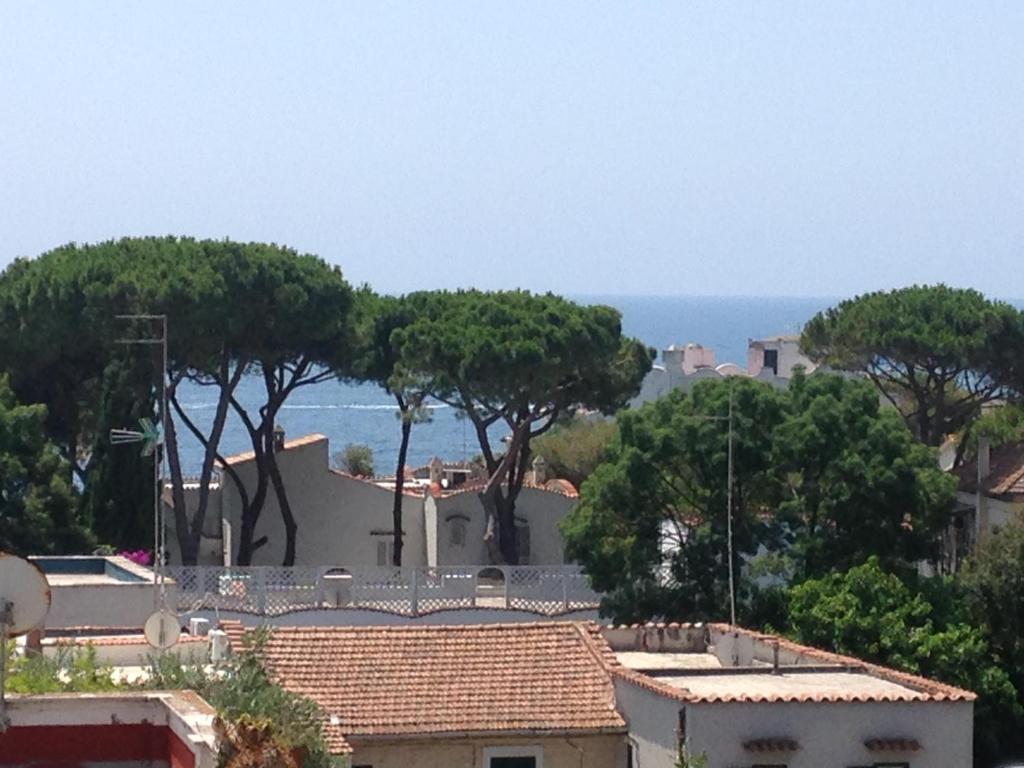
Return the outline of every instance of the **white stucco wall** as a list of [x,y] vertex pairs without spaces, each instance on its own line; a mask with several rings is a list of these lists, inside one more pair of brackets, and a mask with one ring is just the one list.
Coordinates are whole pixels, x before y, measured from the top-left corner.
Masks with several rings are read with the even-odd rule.
[[778,352],[778,376],[785,379],[792,378],[793,369],[797,366],[802,366],[808,374],[817,368],[810,359],[800,353],[799,344],[799,338],[777,338],[761,340],[748,339],[748,374],[752,376],[759,376],[764,366],[764,350],[774,350]]
[[[687,742],[691,754],[707,753],[710,768],[728,768],[755,763],[783,764],[790,768],[819,768],[823,766],[853,766],[887,762],[909,763],[911,768],[963,768],[972,765],[973,705],[969,703],[908,702],[902,703],[877,702],[873,703],[841,703],[699,704],[686,706]],[[753,739],[774,737],[794,739],[802,749],[783,758],[767,759],[744,750],[743,742]],[[915,738],[922,746],[921,751],[895,754],[871,753],[863,744],[870,738]]]
[[1019,520],[1024,509],[1023,505],[983,496],[979,499],[977,494],[960,492],[956,495],[958,501],[970,507],[977,507],[980,500],[980,526],[982,541],[996,529],[1002,529],[1011,522]]
[[626,721],[629,732],[629,740],[633,745],[635,765],[645,768],[675,768],[677,752],[678,713],[682,705],[658,694],[620,679],[615,679],[615,694],[617,709]]
[[[973,705],[966,702],[784,703],[686,704],[622,680],[615,680],[616,705],[627,722],[630,737],[643,768],[671,768],[675,766],[680,710],[684,708],[687,748],[692,756],[707,755],[709,768],[731,768],[755,764],[784,765],[788,768],[807,768],[859,766],[887,762],[908,762],[911,768],[963,768],[972,765]],[[873,738],[904,738],[917,740],[923,747],[919,752],[895,755],[869,752],[863,742]],[[802,748],[793,754],[759,755],[743,749],[744,741],[773,738],[792,739]]]
[[622,734],[572,737],[465,739],[452,738],[424,741],[380,743],[353,741],[352,766],[371,765],[375,768],[486,768],[483,751],[488,747],[507,746],[538,747],[542,749],[543,768],[625,768],[625,738]]
[[[436,508],[436,534],[429,534],[429,538],[436,535],[437,549],[436,565],[477,565],[490,563],[490,559],[483,538],[486,528],[486,513],[476,493],[469,491],[430,500]],[[517,500],[515,515],[526,522],[530,530],[530,555],[528,560],[521,559],[520,565],[564,565],[564,541],[558,528],[559,523],[575,505],[576,499],[557,493],[534,488],[523,488]],[[461,546],[454,545],[451,528],[454,519],[458,519],[466,528],[465,544]]]
[[[296,565],[377,565],[377,541],[391,539],[393,494],[388,489],[329,470],[328,441],[324,439],[278,453],[278,462],[297,524]],[[283,560],[286,542],[284,526],[272,488],[257,524],[255,537],[268,536],[268,544],[256,550],[253,565],[280,565]],[[422,566],[426,564],[422,496],[403,495],[403,566]],[[241,530],[241,503],[233,481],[225,477],[223,503],[224,514],[232,526],[235,555]],[[255,488],[255,466],[250,462],[235,465],[246,488]]]

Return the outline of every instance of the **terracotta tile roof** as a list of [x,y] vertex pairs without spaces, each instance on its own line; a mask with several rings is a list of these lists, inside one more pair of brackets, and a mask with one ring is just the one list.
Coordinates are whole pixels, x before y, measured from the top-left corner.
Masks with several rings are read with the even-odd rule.
[[[457,735],[624,732],[625,724],[615,707],[613,684],[605,664],[604,640],[587,624],[568,622],[510,624],[296,628],[275,628],[265,650],[269,670],[286,688],[316,700],[339,731],[351,739]],[[242,626],[224,623],[233,645],[242,639]]]
[[[982,492],[986,495],[999,498],[1017,498],[1024,497],[1024,442],[1013,442],[991,449],[990,458],[990,474],[982,480]],[[959,479],[958,489],[963,492],[975,494],[978,490],[977,467],[977,458],[955,470]]]
[[[142,633],[134,635],[99,635],[47,638],[43,638],[43,644],[52,645],[84,646],[91,645],[103,647],[140,645],[148,647],[148,641]],[[181,633],[175,644],[184,644],[207,643],[206,637]]]
[[[318,433],[314,433],[293,439],[285,441],[283,450],[287,451],[329,440],[326,436]],[[255,452],[249,451],[223,458],[225,464],[236,464],[251,461],[255,458]]]
[[[795,654],[803,663],[824,664],[867,675],[903,687],[903,692],[868,693],[834,690],[811,693],[782,692],[767,694],[743,694],[725,693],[697,694],[683,687],[675,686],[622,665],[614,654],[609,667],[613,675],[635,685],[685,703],[773,703],[778,702],[799,703],[850,702],[970,702],[976,699],[975,693],[939,682],[874,664],[852,657],[819,650],[778,637],[724,624],[711,623],[701,625],[705,628],[747,636],[756,642],[777,643],[780,649]],[[681,623],[633,625],[629,628],[647,626],[657,628],[695,628],[696,625]]]
[[[570,498],[578,498],[578,492],[571,482],[561,479],[548,480],[543,484],[537,484],[530,482],[523,482],[523,489],[530,489],[550,492]],[[464,493],[481,491],[486,486],[486,480],[473,480],[450,490],[442,488],[436,484],[432,484],[431,492],[434,497],[446,498]]]

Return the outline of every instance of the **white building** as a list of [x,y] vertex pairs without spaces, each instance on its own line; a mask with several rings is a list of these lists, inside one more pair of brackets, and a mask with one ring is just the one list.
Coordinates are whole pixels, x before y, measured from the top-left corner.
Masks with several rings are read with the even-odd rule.
[[796,768],[892,766],[902,768],[961,768],[972,765],[973,711],[974,694],[936,682],[796,644],[776,637],[720,625],[682,625],[672,624],[606,628],[601,632],[611,650],[609,667],[615,682],[616,706],[628,725],[633,765],[645,768],[675,768],[681,747],[692,757],[707,757],[707,768],[746,766]]
[[801,353],[799,347],[799,336],[776,336],[763,339],[748,339],[748,356],[746,368],[730,362],[716,364],[714,351],[699,344],[673,345],[663,350],[661,364],[655,364],[643,380],[640,391],[630,402],[630,407],[636,408],[676,389],[690,390],[697,382],[707,379],[721,379],[733,376],[744,376],[757,378],[778,387],[785,387],[797,367],[802,367],[808,374],[818,368],[812,361]]
[[[328,438],[315,434],[284,442],[276,455],[296,525],[296,565],[391,565],[393,549],[393,483],[356,477],[330,467]],[[412,481],[402,495],[403,567],[490,564],[483,538],[486,516],[477,494],[482,484],[462,475],[455,483],[456,468],[433,463],[434,477],[425,483]],[[541,479],[525,484],[516,505],[521,565],[561,565],[564,561],[564,544],[557,524],[577,502],[577,491],[566,481]],[[241,526],[242,498],[234,481],[227,474],[211,490],[200,551],[200,565],[233,565]],[[254,553],[252,565],[280,565],[285,557],[286,533],[276,497],[271,487],[256,525],[254,540],[267,539]],[[252,452],[226,458],[251,496],[257,472]],[[181,556],[173,528],[173,512],[168,513],[168,549],[173,563]],[[194,504],[197,489],[189,490],[189,504]]]

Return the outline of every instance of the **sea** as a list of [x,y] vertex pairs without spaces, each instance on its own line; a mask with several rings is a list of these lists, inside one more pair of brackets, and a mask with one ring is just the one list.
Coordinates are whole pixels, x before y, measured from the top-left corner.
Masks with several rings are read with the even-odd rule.
[[[623,331],[660,351],[671,344],[699,343],[714,350],[717,363],[734,362],[745,368],[749,338],[798,333],[814,314],[838,302],[834,297],[593,296],[569,296],[578,303],[610,305],[621,311]],[[393,474],[400,437],[400,424],[393,399],[377,385],[344,383],[333,380],[295,390],[281,410],[278,421],[289,439],[317,432],[328,436],[332,458],[341,452],[347,444],[362,444],[371,447],[377,474]],[[472,427],[452,408],[432,402],[429,422],[414,425],[407,462],[409,466],[424,466],[434,455],[448,461],[466,460],[480,453]],[[208,427],[216,405],[210,390],[195,386],[181,390],[181,402],[201,429]],[[224,456],[249,450],[249,438],[236,416],[227,423],[220,448]],[[203,455],[201,445],[178,426],[182,467],[189,474],[199,473]],[[250,379],[239,384],[239,400],[255,414],[260,402],[262,380]]]

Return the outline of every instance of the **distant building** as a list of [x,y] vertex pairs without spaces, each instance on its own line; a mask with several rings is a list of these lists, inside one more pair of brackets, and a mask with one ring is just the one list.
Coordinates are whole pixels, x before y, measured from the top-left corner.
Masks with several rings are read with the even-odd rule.
[[[359,478],[330,467],[329,441],[324,435],[314,434],[281,443],[276,456],[296,523],[296,565],[388,566],[392,563],[394,532],[393,517],[394,479]],[[484,483],[470,465],[445,464],[436,459],[428,467],[411,470],[403,489],[403,566],[490,565],[483,538],[487,516],[477,495]],[[577,490],[567,481],[543,477],[543,471],[530,473],[515,506],[520,539],[520,565],[561,565],[564,561],[564,544],[557,524],[577,502]],[[200,552],[200,564],[229,565],[234,562],[243,507],[242,498],[233,480],[226,476],[212,486]],[[281,565],[287,536],[273,489],[269,491],[253,538],[266,537],[266,544],[255,551],[252,565]],[[226,459],[251,497],[257,479],[253,453],[244,453]],[[173,524],[173,512],[168,513],[168,547],[172,563],[180,557]],[[198,487],[186,491],[190,510],[198,494]]]
[[714,351],[699,344],[673,345],[663,350],[661,363],[654,365],[643,381],[638,395],[630,401],[630,407],[636,408],[676,389],[690,390],[696,382],[706,379],[721,379],[733,376],[747,376],[766,381],[780,388],[786,385],[797,367],[801,367],[809,374],[818,367],[799,351],[799,336],[776,336],[763,339],[749,339],[746,369],[732,362],[716,364]]
[[[283,686],[312,698],[322,707],[332,749],[351,752],[353,764],[385,768],[416,766],[472,766],[476,768],[675,768],[682,748],[694,757],[706,756],[708,768],[743,766],[890,766],[960,768],[971,764],[974,693],[758,633],[717,624],[602,627],[588,621],[454,626],[294,627],[274,629],[264,653],[271,672]],[[232,645],[238,647],[246,630],[239,623],[224,623]]]
[[1024,442],[1011,442],[993,449],[988,438],[983,437],[978,439],[978,448],[976,456],[953,471],[958,479],[957,503],[949,525],[944,536],[944,571],[955,572],[963,559],[979,544],[984,542],[1012,522],[1021,520],[1021,514],[1024,509]]

